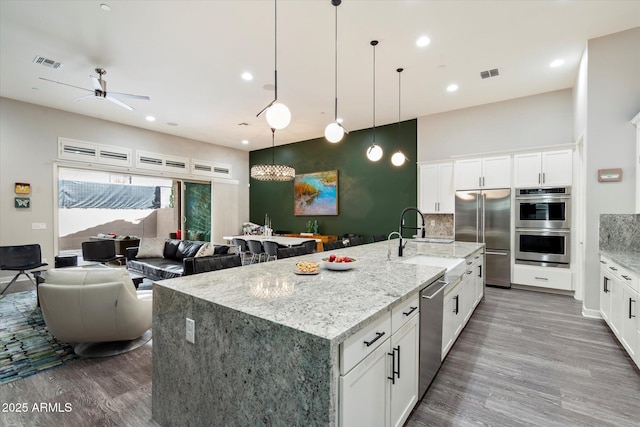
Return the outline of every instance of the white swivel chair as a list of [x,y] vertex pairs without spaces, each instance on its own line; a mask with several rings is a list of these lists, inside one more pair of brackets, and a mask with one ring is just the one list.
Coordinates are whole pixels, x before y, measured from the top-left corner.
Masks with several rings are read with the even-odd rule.
[[150,340],[152,319],[152,291],[137,291],[126,270],[118,268],[100,268],[96,269],[80,268],[68,268],[64,269],[53,269],[46,272],[45,282],[39,285],[39,298],[44,319],[50,333],[58,340],[72,344],[76,353],[82,356],[95,357],[115,355],[137,348]]

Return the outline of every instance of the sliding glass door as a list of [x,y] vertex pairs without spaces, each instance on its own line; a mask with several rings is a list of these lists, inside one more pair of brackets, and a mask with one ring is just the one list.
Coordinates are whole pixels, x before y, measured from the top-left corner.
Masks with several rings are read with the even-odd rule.
[[211,241],[211,183],[200,183],[183,181],[182,204],[182,238],[188,240],[207,241]]

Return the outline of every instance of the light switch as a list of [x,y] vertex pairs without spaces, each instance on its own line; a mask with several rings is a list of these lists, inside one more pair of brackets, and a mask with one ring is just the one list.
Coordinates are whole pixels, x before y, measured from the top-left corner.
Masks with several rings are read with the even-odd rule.
[[32,230],[44,230],[47,228],[47,224],[45,223],[32,223]]

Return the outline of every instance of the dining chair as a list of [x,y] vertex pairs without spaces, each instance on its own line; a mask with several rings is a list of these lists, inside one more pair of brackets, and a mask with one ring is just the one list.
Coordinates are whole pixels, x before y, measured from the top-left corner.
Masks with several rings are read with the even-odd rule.
[[251,263],[254,263],[256,259],[259,264],[262,260],[263,256],[266,256],[262,246],[262,242],[255,240],[247,240],[248,249],[252,256],[251,259]]
[[295,246],[300,246],[305,248],[307,254],[310,254],[314,252],[316,248],[317,244],[315,240],[308,240],[303,242]]
[[345,247],[344,243],[340,240],[336,240],[338,241],[327,242],[323,243],[323,250],[325,251],[329,251],[343,248]]
[[282,246],[277,243],[278,242],[270,241],[264,241],[263,244],[264,252],[266,255],[266,261],[272,260],[270,259],[277,260],[278,258],[278,249]]
[[383,241],[387,240],[387,236],[383,234],[373,234],[372,239],[373,237],[373,242],[376,242]]
[[232,241],[233,246],[235,247],[237,252],[240,256],[242,264],[243,265],[247,264],[246,259],[247,256],[251,256],[252,255],[248,248],[247,241],[243,239],[239,238],[233,238]]

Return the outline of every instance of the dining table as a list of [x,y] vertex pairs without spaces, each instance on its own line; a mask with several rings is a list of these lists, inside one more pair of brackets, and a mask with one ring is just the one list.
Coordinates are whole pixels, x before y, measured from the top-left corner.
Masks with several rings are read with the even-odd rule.
[[294,237],[276,236],[254,235],[239,235],[235,236],[223,236],[223,239],[228,240],[226,241],[231,242],[236,238],[246,240],[256,240],[261,242],[268,241],[276,242],[280,245],[290,247],[295,246],[307,241],[312,240],[316,242],[321,242],[321,239],[316,238],[312,236],[306,237]]

